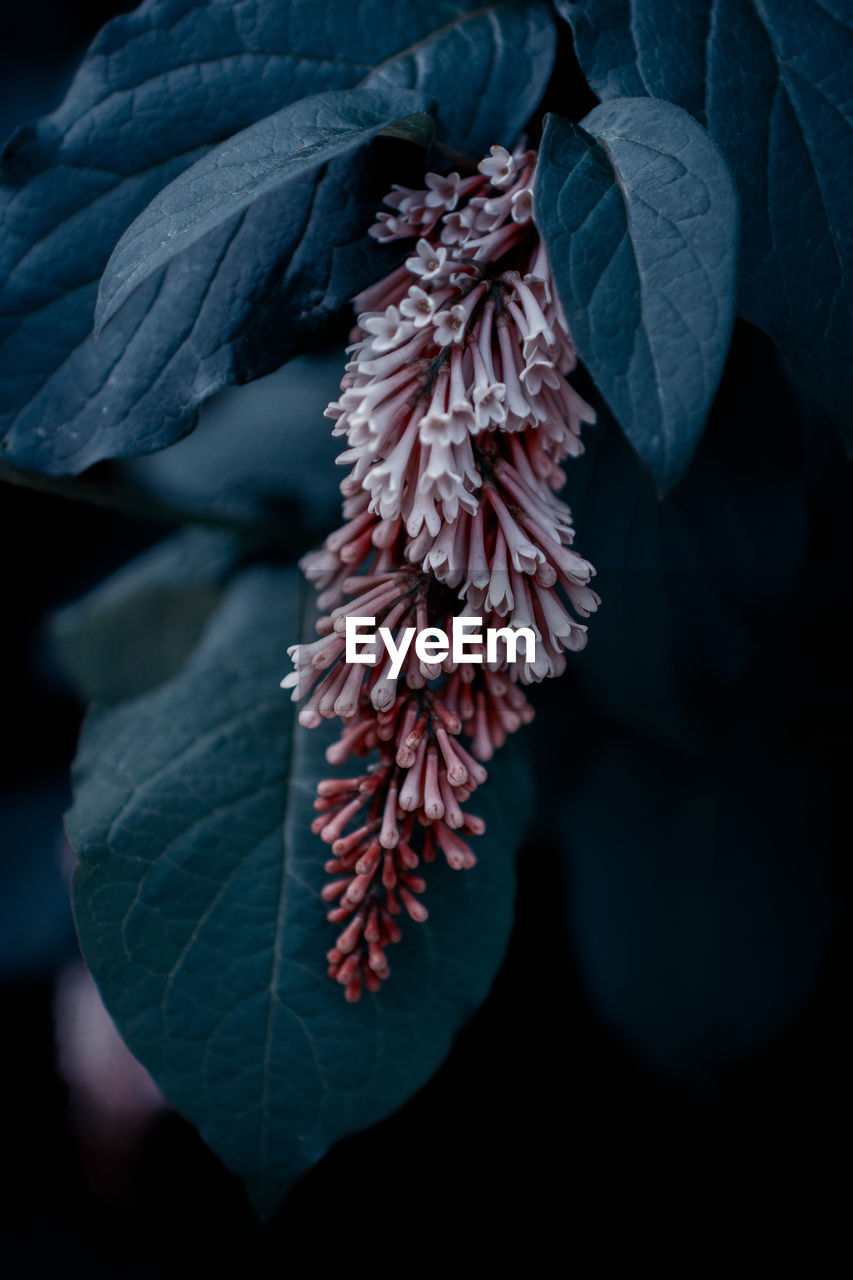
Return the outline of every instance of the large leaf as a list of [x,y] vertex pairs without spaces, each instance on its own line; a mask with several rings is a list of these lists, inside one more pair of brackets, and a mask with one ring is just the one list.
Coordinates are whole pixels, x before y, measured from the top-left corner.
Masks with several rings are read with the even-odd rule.
[[[553,61],[554,29],[545,0],[498,0],[485,6],[454,0],[425,5],[412,0],[369,0],[357,6],[341,0],[322,5],[307,0],[149,0],[133,13],[114,20],[98,36],[60,108],[36,125],[19,131],[5,149],[0,180],[0,426],[9,460],[26,469],[75,473],[102,457],[147,452],[190,431],[198,405],[218,388],[268,373],[312,340],[363,278],[337,270],[337,248],[361,233],[380,194],[371,164],[339,159],[320,177],[269,195],[208,236],[139,290],[94,345],[91,334],[98,279],[119,237],[155,194],[214,145],[307,94],[359,85],[417,90],[440,103],[439,129],[451,145],[479,152],[495,141],[511,141],[538,103]],[[362,256],[359,270],[381,273],[383,256]]]
[[226,389],[203,405],[195,431],[166,449],[121,463],[122,470],[136,485],[174,508],[209,512],[223,519],[280,524],[286,530],[294,559],[303,549],[301,538],[312,545],[338,523],[340,512],[339,468],[334,465],[339,446],[322,414],[330,401],[336,398],[347,357],[340,342],[330,347],[298,356],[273,373],[246,385]]
[[770,714],[751,717],[738,710],[721,718],[706,753],[693,757],[618,740],[594,752],[580,773],[568,804],[563,803],[561,829],[568,859],[569,907],[573,944],[593,1003],[612,1030],[646,1066],[692,1089],[703,1090],[720,1083],[734,1066],[750,1059],[785,1029],[808,1003],[818,981],[837,918],[828,861],[825,788],[814,766],[784,743]]
[[853,213],[849,196],[853,180],[853,11],[846,0],[698,0],[688,5],[666,0],[563,0],[558,6],[572,24],[578,57],[592,87],[601,98],[645,94],[675,101],[704,123],[730,161],[740,193],[742,214],[740,308],[745,317],[771,333],[799,374],[853,442],[853,266]]
[[239,562],[242,551],[240,538],[223,531],[190,527],[151,548],[92,590],[88,595],[58,612],[53,619],[53,636],[67,670],[82,699],[112,702],[131,698],[155,686],[177,673],[201,636],[204,626],[218,603],[225,584]]
[[[96,335],[139,286],[210,234],[236,218],[265,196],[299,189],[303,179],[314,178],[324,166],[366,144],[379,134],[401,137],[427,145],[432,137],[431,99],[410,90],[381,88],[331,91],[305,98],[262,120],[214,148],[161,191],[125,232],[110,258],[101,281],[95,317]],[[218,265],[211,263],[214,276]]]
[[485,997],[504,952],[512,921],[514,889],[513,861],[527,806],[527,776],[518,754],[504,751],[478,807],[489,824],[474,871],[460,875],[436,864],[430,871],[428,923],[409,927],[392,957],[393,974],[380,993],[350,1007],[324,972],[324,951],[333,938],[319,898],[325,850],[310,830],[314,785],[327,770],[321,731],[293,733],[292,706],[278,687],[288,642],[297,634],[296,575],[277,569],[254,569],[237,578],[191,659],[177,677],[133,701],[89,715],[75,771],[76,801],[68,820],[69,837],[80,858],[73,892],[82,947],[109,1009],[128,1043],[178,1110],[190,1119],[221,1158],[243,1177],[254,1203],[265,1214],[273,1209],[291,1180],[320,1157],[334,1140],[389,1113],[426,1081],[445,1055],[456,1029]]
[[637,98],[609,102],[595,109],[578,125],[549,115],[543,137],[535,192],[536,214],[578,351],[632,444],[650,468],[661,491],[665,492],[683,475],[698,442],[724,365],[733,321],[736,285],[737,203],[726,163],[709,136],[685,112],[669,103]]
[[[808,534],[798,401],[784,375],[778,353],[766,336],[748,326],[739,326],[703,442],[685,479],[663,502],[658,499],[651,478],[598,400],[599,422],[586,433],[586,452],[580,464],[568,468],[564,497],[572,509],[581,550],[596,565],[603,606],[590,622],[589,645],[575,666],[576,675],[593,699],[592,718],[601,726],[603,715],[672,747],[701,743],[710,714],[722,693],[743,677],[765,642],[774,649],[779,628],[786,627],[797,596]],[[565,701],[563,714],[571,716],[574,690],[563,680],[548,693],[549,703]]]
[[48,975],[62,962],[74,955],[75,947],[67,884],[61,865],[64,842],[62,838],[62,814],[68,802],[68,783],[65,777],[47,775],[23,785],[19,782],[0,793],[0,981],[19,981],[34,974]]

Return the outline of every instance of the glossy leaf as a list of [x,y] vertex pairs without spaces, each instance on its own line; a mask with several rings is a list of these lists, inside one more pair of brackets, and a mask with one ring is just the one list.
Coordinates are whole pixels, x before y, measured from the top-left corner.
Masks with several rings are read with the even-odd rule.
[[196,430],[167,449],[120,464],[123,472],[139,488],[174,507],[207,512],[226,519],[279,524],[285,529],[293,558],[302,552],[305,541],[317,542],[338,522],[340,514],[340,470],[334,465],[340,443],[333,437],[323,410],[337,396],[346,358],[342,345],[338,344],[298,356],[272,374],[244,386],[227,388],[202,406]]
[[579,354],[630,441],[651,470],[659,489],[665,493],[681,477],[695,451],[722,372],[733,323],[736,283],[737,202],[726,163],[710,138],[686,113],[669,103],[633,98],[609,102],[591,112],[580,126],[551,115],[546,122],[535,191],[536,214]]
[[111,702],[133,697],[157,685],[177,673],[193,649],[218,602],[226,581],[239,562],[242,550],[239,538],[230,533],[193,527],[169,537],[121,569],[80,600],[56,613],[52,622],[53,637],[68,672],[82,699]]
[[410,926],[391,957],[392,975],[379,994],[349,1006],[325,973],[324,949],[335,939],[320,902],[325,847],[309,832],[316,780],[327,772],[322,731],[293,733],[292,705],[278,686],[288,642],[298,633],[295,574],[275,569],[253,569],[236,580],[182,672],[138,699],[89,715],[75,770],[76,801],[68,820],[69,837],[80,858],[74,889],[75,913],[84,953],[123,1036],[174,1106],[192,1121],[227,1165],[240,1174],[260,1212],[271,1213],[290,1182],[340,1137],[388,1115],[426,1081],[442,1060],[459,1025],[483,1001],[504,953],[512,921],[514,890],[513,860],[527,812],[528,786],[523,761],[511,750],[502,751],[478,808],[489,825],[475,870],[461,875],[437,864],[430,870],[427,924]]
[[698,0],[686,6],[667,0],[562,0],[557,6],[572,24],[578,58],[593,89],[602,99],[639,94],[674,100],[704,124],[730,162],[740,194],[742,213],[740,311],[774,338],[812,393],[830,410],[849,442],[853,441],[853,216],[849,194],[853,181],[853,12],[846,0]]
[[427,145],[433,134],[430,99],[405,89],[336,90],[303,99],[262,120],[214,148],[161,191],[123,235],[110,258],[101,281],[95,319],[96,335],[139,286],[179,256],[250,208],[259,199],[299,185],[301,179],[315,178],[325,165],[358,149],[380,134],[401,137]]
[[[425,6],[413,0],[371,0],[361,5],[292,0],[149,0],[111,23],[99,34],[61,106],[46,119],[18,131],[5,148],[0,176],[0,428],[9,461],[24,469],[74,473],[105,457],[127,456],[160,448],[192,430],[198,405],[223,386],[263,376],[312,342],[365,279],[338,269],[342,249],[364,232],[382,190],[370,161],[337,160],[323,176],[270,195],[207,237],[136,292],[95,345],[91,335],[97,283],[121,234],[163,187],[224,139],[309,94],[367,84],[375,89],[414,89],[440,103],[438,126],[448,144],[478,154],[495,141],[511,142],[535,108],[549,75],[554,51],[554,26],[545,0],[500,0],[484,5],[447,0]],[[361,262],[359,270],[381,274],[382,253]]]

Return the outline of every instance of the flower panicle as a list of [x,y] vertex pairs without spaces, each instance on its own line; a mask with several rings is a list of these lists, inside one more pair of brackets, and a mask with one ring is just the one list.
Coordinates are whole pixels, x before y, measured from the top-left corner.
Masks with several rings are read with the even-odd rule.
[[[534,716],[523,686],[563,673],[568,654],[585,648],[588,618],[601,602],[590,585],[595,569],[573,549],[572,513],[557,494],[565,479],[561,463],[582,454],[581,427],[595,422],[594,412],[567,380],[578,359],[534,219],[532,191],[536,152],[495,146],[471,176],[427,173],[423,190],[394,186],[370,233],[379,241],[412,240],[415,245],[402,265],[354,299],[357,315],[339,396],[325,411],[346,444],[339,458],[344,521],[301,565],[318,592],[317,640],[290,648],[293,670],[281,683],[300,704],[299,723],[308,728],[339,718],[342,732],[326,754],[331,766],[362,759],[364,772],[319,783],[313,829],[331,849],[324,900],[339,934],[327,957],[330,973],[351,1001],[376,990],[391,971],[385,951],[401,938],[400,919],[425,920],[423,865],[441,855],[455,871],[475,865],[471,842],[485,827],[466,805],[488,774],[484,766],[510,735]],[[534,653],[501,637],[491,649],[468,645],[478,663],[426,659],[400,641],[413,628],[450,630],[459,617],[477,619],[488,628],[528,629],[535,639]],[[373,650],[373,664],[346,662],[346,619],[370,617],[392,637],[399,661]]]

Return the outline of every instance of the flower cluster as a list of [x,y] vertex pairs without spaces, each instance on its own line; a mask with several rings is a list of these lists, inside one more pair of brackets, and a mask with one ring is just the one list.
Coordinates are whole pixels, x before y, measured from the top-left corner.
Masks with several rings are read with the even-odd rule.
[[[328,956],[330,975],[344,985],[347,1000],[376,989],[389,972],[385,949],[401,935],[395,917],[427,918],[419,866],[441,853],[454,870],[475,864],[468,838],[484,831],[483,821],[465,809],[471,795],[487,778],[483,764],[533,712],[522,686],[563,673],[567,653],[586,644],[586,618],[600,602],[589,584],[595,570],[573,550],[571,512],[555,494],[565,480],[560,463],[583,452],[580,427],[596,416],[566,379],[577,361],[571,336],[531,214],[535,152],[494,147],[473,176],[427,174],[423,191],[395,186],[370,233],[381,241],[411,238],[415,247],[403,265],[355,299],[358,319],[339,398],[325,411],[347,444],[337,461],[350,469],[341,485],[346,523],[303,560],[304,572],[319,590],[318,640],[289,649],[295,670],[281,683],[304,701],[298,720],[307,728],[337,716],[344,725],[326,756],[333,766],[353,757],[371,760],[357,776],[325,780],[318,786],[314,830],[331,848],[328,917],[343,928]],[[449,629],[453,616],[478,617],[488,627],[531,628],[536,653],[511,654],[506,643],[479,665],[424,661],[411,650],[395,679],[390,661],[364,665],[344,661],[346,617],[368,617],[398,636],[406,627]]]

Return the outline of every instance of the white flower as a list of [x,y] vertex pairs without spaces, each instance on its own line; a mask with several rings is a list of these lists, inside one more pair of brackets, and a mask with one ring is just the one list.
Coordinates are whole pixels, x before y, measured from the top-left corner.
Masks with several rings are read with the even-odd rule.
[[363,487],[371,493],[370,510],[378,511],[383,519],[393,519],[399,515],[399,501],[404,488],[405,475],[410,465],[413,445],[416,438],[416,427],[413,420],[384,461],[373,466],[365,477]]
[[447,254],[447,249],[443,247],[434,247],[425,238],[417,241],[415,256],[408,258],[405,263],[407,270],[420,277],[422,281],[434,280],[440,275],[444,267]]
[[453,450],[449,441],[436,440],[430,445],[427,466],[422,468],[418,484],[418,492],[425,494],[433,493],[444,499],[451,499],[462,484],[462,476],[454,470],[455,459]]
[[554,389],[559,389],[561,385],[561,378],[552,361],[543,353],[537,353],[525,366],[521,371],[520,378],[526,390],[530,395],[535,397],[540,394],[543,384]]
[[466,399],[459,399],[450,405],[448,417],[448,434],[451,441],[455,444],[461,444],[469,434],[478,434],[480,427],[474,409]]
[[485,200],[482,207],[483,211],[492,221],[491,226],[484,226],[484,230],[494,230],[505,222],[511,211],[513,198],[508,191],[501,196],[490,198]]
[[406,528],[410,537],[415,538],[425,524],[429,533],[434,537],[439,533],[442,521],[436,506],[434,497],[430,494],[425,494],[418,491],[413,497],[406,519]]
[[413,323],[416,329],[422,328],[432,320],[435,307],[435,301],[426,291],[415,285],[410,287],[407,297],[400,303],[400,312]]
[[508,184],[514,175],[515,165],[513,158],[503,146],[491,146],[491,156],[480,161],[477,169],[491,180],[492,185],[500,187]]
[[433,173],[426,174],[425,181],[429,191],[425,198],[425,206],[432,208],[444,207],[449,213],[455,208],[458,201],[459,189],[461,180],[459,173],[455,172],[447,175],[441,175]]
[[454,444],[461,444],[469,434],[476,434],[481,428],[466,391],[466,383],[461,349],[458,345],[453,348],[451,356],[451,368],[449,392],[449,418],[448,429],[449,437]]
[[451,213],[442,220],[442,229],[440,235],[441,241],[447,245],[463,244],[468,237],[470,228],[459,213]]
[[421,418],[419,428],[419,435],[421,442],[425,445],[443,445],[450,442],[449,433],[449,427],[450,417],[448,413],[436,409],[432,409]]
[[392,191],[385,197],[383,202],[388,206],[406,215],[418,215],[423,207],[426,193],[422,190],[417,190],[394,184]]
[[372,225],[369,231],[371,237],[382,243],[396,239],[400,231],[400,222],[395,216],[381,211],[377,216],[377,222]]
[[443,310],[434,315],[435,333],[435,341],[441,346],[460,341],[464,335],[467,316],[465,308],[459,303],[448,309]]
[[503,403],[506,393],[505,384],[496,382],[482,384],[474,388],[473,396],[481,429],[491,422],[499,425],[506,421],[506,409]]
[[526,187],[514,193],[511,199],[511,212],[512,220],[517,223],[526,223],[532,219],[533,213],[533,201],[531,188]]
[[461,224],[468,227],[472,233],[478,232],[487,233],[497,228],[502,220],[502,215],[494,213],[487,208],[491,201],[484,197],[472,197],[459,215]]
[[523,321],[520,325],[526,357],[537,349],[540,336],[548,350],[555,351],[557,344],[556,335],[532,289],[517,273],[511,273],[510,277],[514,292],[523,309]]
[[[462,442],[453,446],[454,459],[457,470],[461,473],[463,482],[473,490],[478,488],[482,483],[482,477],[477,468],[471,446],[470,436],[466,436]],[[463,490],[458,497],[460,501],[471,513],[475,514],[479,504],[473,496]]]
[[360,318],[360,327],[372,335],[372,350],[378,353],[387,352],[398,346],[400,342],[410,334],[410,327],[401,317],[400,312],[396,306],[390,305],[385,312],[371,316],[367,315]]

